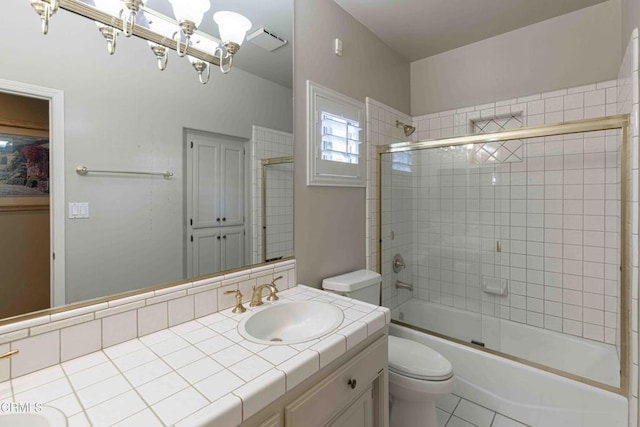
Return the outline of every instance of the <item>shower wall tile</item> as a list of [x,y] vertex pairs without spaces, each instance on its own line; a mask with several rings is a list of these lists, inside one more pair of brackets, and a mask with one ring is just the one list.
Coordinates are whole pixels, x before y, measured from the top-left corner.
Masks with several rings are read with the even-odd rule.
[[[617,340],[618,325],[611,323],[611,314],[617,315],[617,295],[610,295],[609,305],[604,307],[605,289],[617,289],[619,210],[618,134],[602,132],[562,137],[529,139],[525,145],[525,161],[470,168],[465,154],[454,149],[434,151],[417,159],[417,221],[415,225],[419,265],[416,280],[421,288],[426,281],[429,300],[471,311],[482,313],[614,344]],[[616,107],[617,84],[615,80],[417,117],[413,120],[419,139],[468,134],[475,120],[503,115],[522,115],[525,127],[605,115],[607,110]],[[510,280],[510,296],[498,297],[481,292],[482,276]],[[495,253],[496,240],[502,241],[503,253]],[[397,187],[402,184],[392,173],[389,180]],[[589,307],[586,316],[583,300],[597,307]],[[401,213],[393,212],[394,226]],[[605,328],[604,316],[610,319]]]
[[[410,177],[393,170],[393,160],[386,161],[383,187],[393,184],[393,190],[383,192],[383,304],[394,309],[409,296],[398,292],[391,284],[396,278],[389,270],[395,249],[412,250],[416,266],[407,265],[413,279],[415,297],[548,329],[620,346],[619,273],[621,194],[621,163],[624,155],[632,159],[633,176],[630,183],[633,232],[628,251],[632,256],[631,299],[632,319],[638,319],[638,203],[640,199],[638,117],[638,31],[633,32],[618,79],[558,91],[529,95],[493,103],[414,117],[412,123],[416,128],[412,141],[469,134],[472,120],[516,114],[523,115],[523,127],[626,113],[632,114],[630,153],[623,153],[616,132],[603,132],[554,138],[529,139],[526,144],[526,162],[471,169],[455,149],[413,157]],[[403,121],[411,118],[376,101],[367,99],[368,143],[372,146],[407,140],[394,128],[396,119]],[[370,150],[369,184],[367,188],[367,268],[377,268],[377,158],[374,150]],[[509,280],[509,295],[502,297],[481,292],[481,278],[484,274]],[[637,427],[638,399],[637,381],[632,381],[630,392],[630,427]],[[632,322],[630,348],[633,373],[638,371],[638,325]],[[402,229],[403,242],[391,241],[391,230]],[[503,241],[503,253],[495,253],[495,240]],[[411,230],[407,232],[409,217],[415,218]],[[413,213],[400,212],[401,204]],[[414,193],[418,199],[407,200]]]
[[[385,190],[382,195],[383,218],[390,222],[382,224],[382,228],[385,251],[382,255],[383,262],[381,271],[378,265],[378,214],[377,210],[378,198],[378,157],[375,146],[410,140],[415,141],[418,136],[415,131],[410,137],[406,137],[402,129],[396,126],[396,120],[408,124],[412,123],[412,117],[370,98],[366,98],[367,140],[369,156],[367,171],[366,202],[366,268],[383,272],[383,288],[382,292],[383,304],[388,307],[396,307],[412,297],[428,297],[427,288],[414,279],[419,268],[416,257],[417,251],[414,235],[416,188],[418,182],[412,164],[412,155],[384,156],[387,161],[384,166],[390,173],[383,174],[383,179],[387,180],[382,186]],[[395,254],[400,254],[408,267],[397,273],[392,272],[391,261]],[[394,288],[397,280],[414,285],[414,292]],[[391,187],[391,179],[395,183]],[[453,114],[450,121],[453,123]]]
[[[269,194],[267,209],[267,259],[293,256],[293,163],[270,166],[267,175],[267,186]],[[252,263],[258,263],[263,262],[262,236],[263,232],[262,221],[262,188],[261,159],[293,156],[293,134],[253,125],[251,145],[252,154],[251,175],[251,204],[252,244],[251,255]]]

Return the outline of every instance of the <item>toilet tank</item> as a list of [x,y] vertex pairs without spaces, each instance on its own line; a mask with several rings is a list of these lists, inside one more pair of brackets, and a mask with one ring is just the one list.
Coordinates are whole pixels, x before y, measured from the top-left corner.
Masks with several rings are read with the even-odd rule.
[[380,305],[380,295],[381,275],[372,271],[363,269],[337,276],[324,279],[322,283],[322,289],[333,292],[361,301],[376,305]]

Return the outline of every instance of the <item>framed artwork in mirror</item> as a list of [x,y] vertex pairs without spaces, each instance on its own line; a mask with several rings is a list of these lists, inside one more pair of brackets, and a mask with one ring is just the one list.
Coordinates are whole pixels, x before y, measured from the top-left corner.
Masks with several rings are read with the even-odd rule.
[[49,143],[48,138],[27,138],[19,137],[14,140],[10,137],[0,135],[0,210],[10,210],[49,205]]

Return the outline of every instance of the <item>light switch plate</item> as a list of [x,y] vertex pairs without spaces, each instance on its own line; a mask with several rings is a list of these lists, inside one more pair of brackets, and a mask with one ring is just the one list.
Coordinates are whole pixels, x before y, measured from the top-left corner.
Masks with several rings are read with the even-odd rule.
[[74,219],[89,218],[89,206],[88,202],[74,202],[69,204],[69,218]]

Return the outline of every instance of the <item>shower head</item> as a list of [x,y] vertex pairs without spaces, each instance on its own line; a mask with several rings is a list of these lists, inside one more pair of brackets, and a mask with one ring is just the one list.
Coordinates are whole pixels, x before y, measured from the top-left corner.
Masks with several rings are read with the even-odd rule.
[[405,136],[408,137],[413,134],[416,128],[413,126],[405,124],[402,122],[398,120],[396,120],[396,126],[397,128],[402,127],[404,132]]

